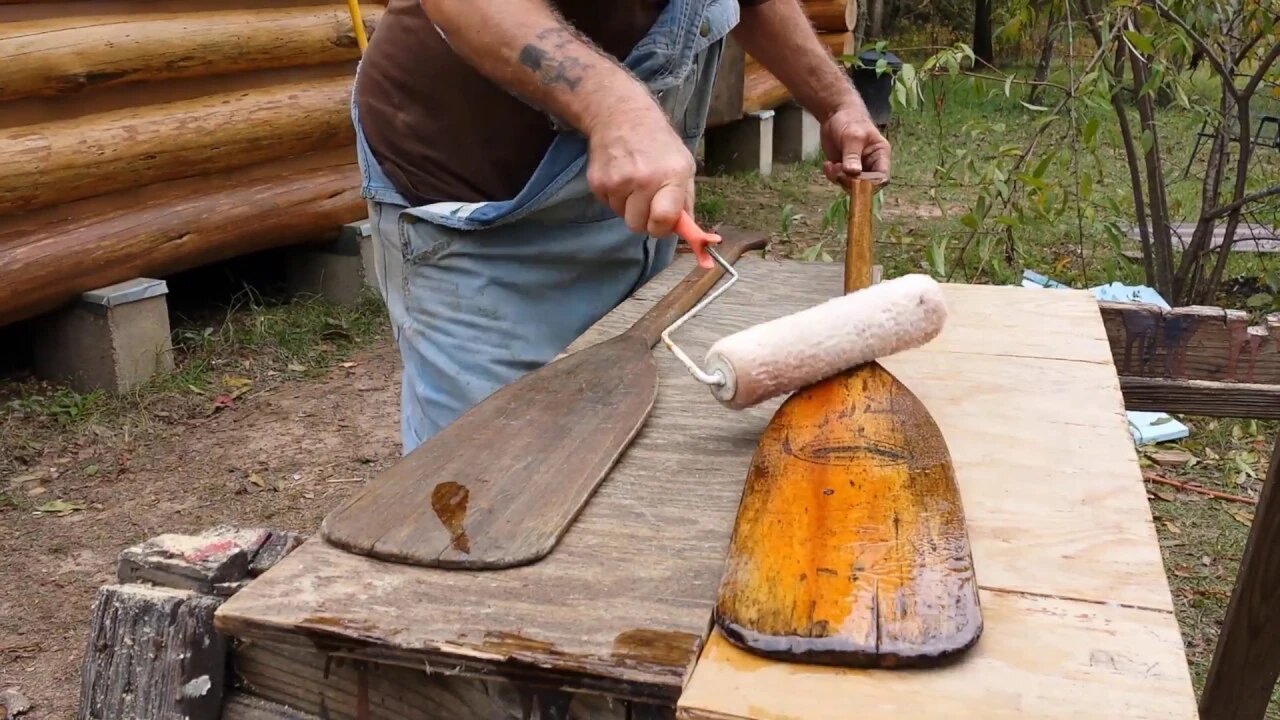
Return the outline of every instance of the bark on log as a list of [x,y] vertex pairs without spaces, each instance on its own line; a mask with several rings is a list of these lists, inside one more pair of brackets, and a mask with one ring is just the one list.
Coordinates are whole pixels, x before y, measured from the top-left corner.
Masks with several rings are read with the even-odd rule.
[[221,600],[183,591],[134,585],[118,585],[101,588],[94,609],[83,665],[78,720],[114,720],[122,718],[217,720],[220,715],[226,663],[226,639],[213,629],[213,615]]
[[[0,25],[0,101],[28,96],[73,93],[92,87],[179,78],[218,75],[261,69],[325,64],[358,58],[359,54],[348,11],[341,5],[330,6],[189,13],[155,13],[46,19]],[[383,9],[379,5],[362,6],[362,16],[367,32],[372,32]]]
[[815,29],[820,32],[846,32],[853,29],[856,23],[856,0],[803,0],[804,11]]
[[354,143],[349,111],[352,78],[340,77],[321,81],[283,85],[204,97],[199,99],[105,113],[38,126],[26,126],[0,131],[0,214],[45,207],[131,187],[211,173]]
[[[748,55],[745,60],[743,75],[743,114],[776,108],[790,100],[790,94],[783,84],[763,67],[759,62]],[[819,33],[819,39],[826,46],[833,56],[838,56],[852,50],[852,35],[846,31],[837,33]]]
[[51,310],[88,290],[140,276],[162,276],[258,250],[334,238],[343,224],[359,220],[367,215],[367,207],[359,192],[360,178],[354,163],[247,181],[239,178],[213,178],[182,182],[170,192],[152,192],[148,198],[129,207],[127,192],[118,209],[87,217],[74,213],[64,221],[15,227],[0,234],[0,325]]

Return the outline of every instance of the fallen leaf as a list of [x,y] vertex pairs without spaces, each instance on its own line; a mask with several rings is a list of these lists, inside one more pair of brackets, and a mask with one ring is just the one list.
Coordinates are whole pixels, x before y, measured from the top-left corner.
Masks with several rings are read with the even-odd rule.
[[34,508],[37,513],[46,514],[52,514],[60,517],[88,508],[87,504],[80,501],[69,501],[58,499],[40,505]]
[[299,481],[303,479],[303,474],[300,472],[296,473],[294,473],[291,477],[291,479],[295,481]]
[[354,368],[360,363],[356,362],[347,362],[339,363],[339,367],[346,368]]
[[1154,489],[1148,489],[1149,495],[1166,502],[1176,502],[1178,497],[1174,494],[1166,491]]
[[230,388],[240,388],[248,386],[252,384],[252,380],[246,377],[229,375],[222,375],[222,381],[223,385]]
[[11,477],[6,483],[7,488],[15,488],[28,482],[38,481],[48,477],[48,473],[44,471],[37,471]]
[[287,370],[294,372],[304,372],[307,368],[300,364],[295,363],[291,363],[287,365]]
[[260,475],[256,473],[250,473],[247,479],[249,483],[261,488],[265,488],[266,484]]
[[310,492],[305,492],[304,494],[303,492],[303,497],[307,499],[314,499],[315,497],[314,493]]
[[97,464],[93,464],[86,467],[83,472],[85,476],[89,477],[93,477],[97,475],[99,471],[99,467]]
[[1201,557],[1201,563],[1206,566],[1211,566],[1213,563],[1213,558],[1207,555]]
[[1173,574],[1178,577],[1186,578],[1188,577],[1192,577],[1193,575],[1187,567],[1183,566],[1175,566],[1173,570]]
[[1181,534],[1182,532],[1181,528],[1179,527],[1171,521],[1166,520],[1164,523],[1166,530],[1172,533],[1177,534]]
[[222,394],[215,397],[213,401],[212,412],[215,412],[220,409],[234,407],[234,396],[227,394]]
[[1243,510],[1231,509],[1233,510],[1228,510],[1228,514],[1238,522],[1247,527],[1251,526],[1254,519],[1253,513]]
[[27,490],[26,492],[28,496],[37,496],[43,494],[48,491],[46,487],[40,486],[36,486]]
[[272,483],[272,487],[275,491],[280,492],[285,489],[284,481],[280,478],[275,478]]

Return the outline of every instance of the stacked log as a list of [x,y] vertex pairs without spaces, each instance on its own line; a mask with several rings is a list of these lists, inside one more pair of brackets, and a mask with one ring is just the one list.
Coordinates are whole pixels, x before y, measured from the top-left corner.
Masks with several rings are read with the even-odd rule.
[[806,15],[816,30],[821,33],[838,33],[849,32],[855,28],[857,7],[855,0],[802,0]]
[[[283,245],[331,239],[343,224],[364,218],[349,110],[358,47],[345,3],[301,6],[294,0],[265,0],[251,8],[229,10],[214,0],[193,0],[180,10],[142,0],[123,0],[96,11],[90,3],[42,3],[0,0],[0,275],[0,326],[54,309],[85,291],[142,275],[163,276],[238,255]],[[361,7],[366,33],[373,34],[385,4],[377,0]]]

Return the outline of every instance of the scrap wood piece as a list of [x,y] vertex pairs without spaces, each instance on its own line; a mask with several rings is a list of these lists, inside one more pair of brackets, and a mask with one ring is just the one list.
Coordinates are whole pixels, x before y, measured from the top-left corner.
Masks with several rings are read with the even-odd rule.
[[101,588],[94,604],[81,675],[80,705],[76,720],[116,720],[126,718],[181,718],[185,720],[218,720],[221,709],[226,661],[226,638],[215,631],[212,618],[222,599],[182,590],[135,585],[112,585]]
[[147,582],[178,589],[186,589],[228,597],[243,587],[249,578],[260,575],[301,544],[302,537],[294,533],[257,528],[244,529],[222,525],[206,530],[198,535],[164,534],[124,550],[120,556],[117,573],[121,582]]

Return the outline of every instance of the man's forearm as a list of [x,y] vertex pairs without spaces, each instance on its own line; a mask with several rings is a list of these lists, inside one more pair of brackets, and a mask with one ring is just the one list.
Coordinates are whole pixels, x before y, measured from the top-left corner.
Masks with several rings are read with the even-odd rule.
[[741,20],[733,35],[748,53],[780,80],[799,104],[822,121],[838,109],[853,104],[861,106],[862,102],[847,76],[815,34],[798,0],[771,0],[757,5],[743,8]]
[[492,81],[586,135],[611,114],[661,112],[644,85],[617,63],[570,27],[542,0],[419,0],[423,8],[457,54]]

